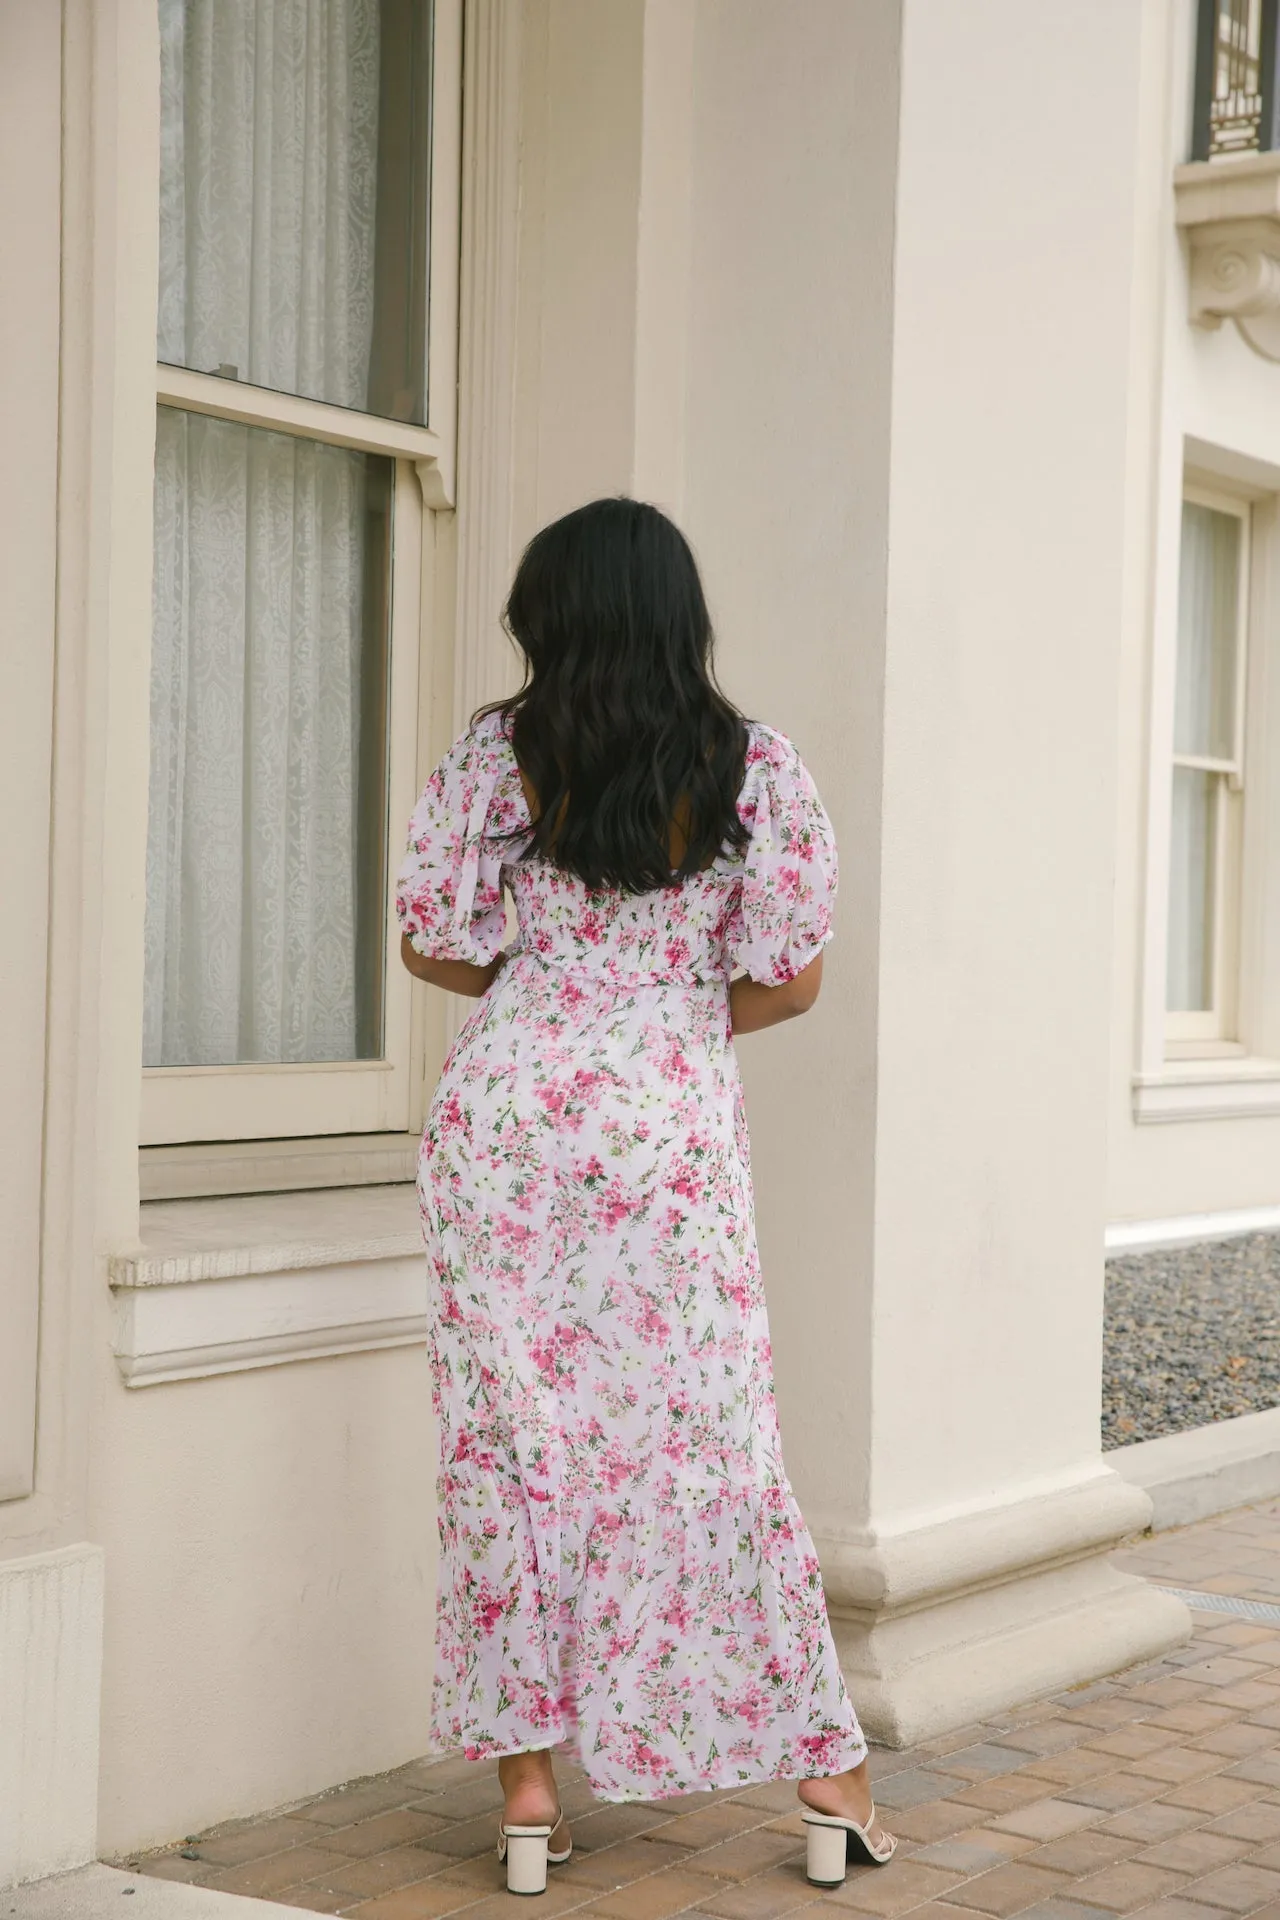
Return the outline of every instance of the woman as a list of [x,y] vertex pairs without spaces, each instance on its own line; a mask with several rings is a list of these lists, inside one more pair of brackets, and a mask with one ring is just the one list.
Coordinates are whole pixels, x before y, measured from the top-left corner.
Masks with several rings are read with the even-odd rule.
[[[418,1186],[432,1273],[432,1359],[440,1437],[440,1581],[433,1737],[478,1759],[497,1756],[506,1802],[499,1842],[513,1891],[537,1891],[571,1846],[556,1794],[549,1749],[574,1755],[598,1796],[623,1801],[795,1777],[809,1826],[809,1877],[838,1885],[850,1846],[880,1864],[894,1851],[872,1808],[863,1737],[840,1675],[813,1548],[782,1467],[735,1038],[807,1011],[817,998],[837,872],[831,827],[800,757],[781,734],[743,720],[714,685],[709,618],[693,556],[677,528],[652,506],[604,499],[565,516],[531,541],[511,590],[506,621],[526,660],[523,690],[477,717],[432,775],[415,812],[397,894],[405,965],[422,980],[481,1000],[447,1059],[425,1128]],[[514,896],[519,934],[504,954],[504,886]]]

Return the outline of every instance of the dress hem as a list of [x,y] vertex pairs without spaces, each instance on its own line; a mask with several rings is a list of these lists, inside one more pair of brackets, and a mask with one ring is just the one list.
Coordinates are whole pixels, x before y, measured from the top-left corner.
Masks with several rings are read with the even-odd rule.
[[838,1764],[797,1770],[789,1763],[776,1770],[764,1766],[747,1772],[736,1768],[731,1776],[700,1777],[676,1785],[611,1792],[591,1779],[575,1743],[559,1740],[525,1744],[515,1747],[486,1746],[483,1751],[460,1744],[440,1750],[439,1758],[446,1758],[459,1753],[476,1764],[484,1764],[526,1752],[549,1752],[582,1769],[594,1798],[608,1804],[647,1804],[702,1792],[741,1792],[760,1785],[834,1777],[861,1765],[869,1756],[869,1745],[864,1738],[852,1743],[847,1754],[841,1755]]

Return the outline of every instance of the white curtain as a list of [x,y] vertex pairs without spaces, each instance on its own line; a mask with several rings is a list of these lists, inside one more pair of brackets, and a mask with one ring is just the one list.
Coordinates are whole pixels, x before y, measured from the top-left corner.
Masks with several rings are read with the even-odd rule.
[[[1184,504],[1182,522],[1174,743],[1176,754],[1229,761],[1234,754],[1241,521],[1235,516],[1189,501]],[[1166,1004],[1173,1011],[1206,1011],[1214,1004],[1213,958],[1215,898],[1219,880],[1215,857],[1217,807],[1222,803],[1221,774],[1178,765],[1173,775]]]
[[[158,422],[144,1059],[151,1065],[340,1060],[356,1054],[356,844],[367,476],[364,455],[162,407]],[[371,341],[378,90],[378,0],[162,0],[162,216],[158,346],[160,359],[354,407],[365,406]]]
[[1235,728],[1236,659],[1242,523],[1238,517],[1189,501],[1183,505],[1180,565],[1175,734],[1175,752],[1227,760],[1232,757]]

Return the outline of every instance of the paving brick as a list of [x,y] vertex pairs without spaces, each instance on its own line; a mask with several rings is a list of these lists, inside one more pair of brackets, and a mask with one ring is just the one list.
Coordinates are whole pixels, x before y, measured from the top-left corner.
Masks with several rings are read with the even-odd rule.
[[758,1830],[741,1834],[717,1846],[693,1853],[687,1860],[688,1870],[723,1878],[741,1880],[779,1866],[784,1861],[801,1857],[806,1847],[805,1837],[799,1832],[785,1834],[772,1831]]
[[219,1865],[230,1866],[278,1852],[288,1847],[307,1843],[330,1845],[329,1832],[323,1824],[301,1816],[292,1815],[239,1824],[202,1837],[198,1843],[198,1850],[203,1860]]
[[448,1829],[448,1824],[437,1817],[402,1809],[395,1809],[347,1827],[327,1830],[323,1843],[326,1848],[349,1856],[360,1856],[386,1852],[395,1847],[421,1841],[429,1846],[434,1836]]
[[918,1863],[966,1875],[981,1873],[1006,1863],[1010,1857],[1009,1852],[998,1844],[1000,1839],[1017,1841],[1015,1836],[1002,1836],[977,1829],[965,1835],[934,1843],[917,1851],[912,1857]]
[[1224,1765],[1221,1754],[1205,1751],[1197,1746],[1172,1746],[1160,1752],[1149,1754],[1141,1760],[1141,1773],[1159,1780],[1178,1783],[1218,1771]]
[[1158,1796],[1167,1783],[1149,1775],[1119,1771],[1065,1790],[1060,1798],[1104,1811],[1115,1811]]
[[1261,1753],[1276,1746],[1280,1737],[1275,1728],[1248,1722],[1237,1721],[1202,1735],[1191,1742],[1194,1747],[1220,1755],[1245,1756]]
[[341,1856],[313,1846],[288,1849],[266,1857],[219,1870],[203,1883],[223,1891],[261,1897],[292,1887],[317,1876],[329,1868],[346,1864]]
[[[545,1893],[538,1897],[539,1920],[552,1920],[553,1916],[569,1911],[580,1909],[583,1904],[581,1892],[566,1885],[558,1879],[551,1879]],[[504,1888],[502,1891],[490,1895],[462,1910],[468,1915],[468,1920],[511,1920],[513,1898]],[[367,1908],[358,1906],[345,1911],[361,1916],[361,1920],[367,1920]]]
[[1025,1911],[1028,1920],[1097,1920],[1099,1909],[1086,1906],[1067,1897],[1059,1897],[1038,1903]]
[[[772,1812],[781,1813],[789,1810],[798,1804],[797,1783],[793,1780],[782,1780],[747,1789],[735,1796],[735,1804],[760,1806]],[[881,1777],[881,1769],[877,1764],[873,1770],[873,1789],[878,1791]]]
[[1162,1799],[1140,1804],[1111,1816],[1100,1825],[1100,1831],[1149,1843],[1182,1832],[1201,1823],[1205,1817],[1203,1811],[1173,1806]]
[[660,1830],[663,1843],[694,1848],[713,1846],[746,1829],[763,1824],[768,1818],[767,1810],[733,1801],[707,1806],[664,1823]]
[[1041,1758],[1078,1746],[1085,1736],[1081,1726],[1056,1715],[1053,1718],[1014,1728],[997,1736],[997,1743]]
[[1280,1898],[1280,1874],[1244,1863],[1223,1867],[1194,1882],[1190,1890],[1191,1898],[1242,1915]]
[[1028,1865],[1020,1861],[996,1868],[952,1890],[947,1896],[948,1902],[970,1908],[981,1913],[1002,1918],[1054,1896],[1072,1884],[1068,1875]]
[[[360,1920],[442,1920],[445,1915],[459,1911],[465,1901],[474,1911],[475,1897],[471,1892],[445,1885],[436,1880],[427,1880],[360,1904],[355,1908]],[[299,1898],[306,1893],[308,1889],[302,1889]],[[349,1906],[344,1896],[339,1896]]]
[[1039,1778],[1054,1786],[1075,1785],[1115,1770],[1115,1756],[1103,1754],[1086,1747],[1079,1747],[1028,1765],[1023,1771],[1025,1776]]
[[1223,1909],[1200,1903],[1186,1896],[1174,1896],[1154,1903],[1141,1910],[1143,1920],[1222,1920]]
[[1165,1709],[1148,1723],[1154,1727],[1165,1727],[1191,1735],[1207,1732],[1233,1720],[1236,1710],[1222,1703],[1221,1696],[1216,1696],[1212,1704],[1192,1702],[1182,1706]]
[[424,1879],[444,1863],[440,1856],[428,1855],[413,1846],[350,1858],[314,1877],[316,1885],[326,1892],[345,1894],[352,1902],[357,1898],[372,1898]]
[[998,1830],[1025,1837],[1033,1841],[1046,1842],[1076,1831],[1097,1821],[1100,1817],[1097,1808],[1058,1798],[1047,1798],[997,1816],[989,1824]]
[[1091,1829],[1065,1836],[1037,1849],[1028,1858],[1027,1864],[1045,1867],[1080,1878],[1135,1854],[1140,1843]]
[[679,1868],[673,1868],[594,1899],[592,1903],[596,1912],[613,1920],[661,1920],[696,1904],[707,1892],[707,1881],[697,1875]]
[[1221,1655],[1205,1660],[1184,1669],[1184,1676],[1189,1681],[1202,1680],[1211,1686],[1228,1685],[1249,1680],[1255,1676],[1260,1669],[1260,1664],[1228,1655]]
[[1171,1789],[1159,1797],[1171,1805],[1198,1810],[1208,1814],[1222,1813],[1259,1797],[1262,1790],[1257,1784],[1227,1778],[1221,1773]]
[[653,1807],[621,1803],[609,1806],[575,1819],[573,1823],[573,1841],[575,1854],[596,1851],[646,1833],[658,1833],[671,1824],[671,1819]]
[[1154,1727],[1150,1722],[1137,1722],[1130,1725],[1090,1737],[1087,1743],[1088,1750],[1122,1759],[1133,1759],[1157,1752],[1178,1742],[1179,1734],[1175,1729]]
[[952,1835],[972,1826],[976,1817],[973,1806],[959,1805],[947,1799],[925,1805],[893,1812],[890,1823],[892,1831],[903,1839],[925,1844]]
[[742,1884],[722,1884],[708,1890],[700,1897],[696,1911],[716,1916],[718,1920],[771,1920],[814,1902],[817,1890],[809,1885],[802,1873],[772,1870]]
[[1175,1892],[1186,1883],[1186,1875],[1128,1859],[1108,1867],[1075,1883],[1072,1897],[1086,1904],[1114,1913],[1128,1913]]
[[1143,1850],[1140,1857],[1144,1863],[1180,1872],[1201,1875],[1237,1859],[1250,1850],[1250,1841],[1199,1828],[1178,1836],[1163,1840]]
[[889,1808],[902,1808],[916,1806],[944,1797],[954,1789],[954,1781],[938,1773],[922,1768],[912,1768],[895,1774],[876,1785],[875,1795],[878,1806]]
[[1045,1781],[1021,1773],[1002,1778],[983,1781],[953,1790],[949,1797],[955,1802],[995,1813],[999,1813],[1030,1804],[1045,1797]]
[[358,1909],[353,1907],[349,1896],[337,1894],[325,1895],[314,1888],[305,1886],[298,1889],[279,1891],[271,1896],[273,1905],[303,1909],[315,1913],[332,1914],[357,1911],[364,1912],[364,1904],[360,1903]]
[[1272,1844],[1257,1850],[1250,1850],[1248,1842],[1238,1841],[1234,1843],[1249,1852],[1249,1859],[1247,1864],[1273,1871],[1280,1871],[1280,1844]]
[[1259,1799],[1238,1807],[1214,1819],[1206,1830],[1252,1841],[1259,1844],[1280,1840],[1280,1804],[1268,1799]]
[[419,1797],[415,1792],[407,1792],[401,1782],[375,1782],[358,1783],[336,1790],[305,1803],[293,1811],[310,1821],[317,1821],[327,1826],[345,1826],[376,1813],[407,1804],[410,1799]]
[[869,1867],[850,1873],[843,1886],[830,1892],[826,1898],[830,1903],[883,1916],[885,1920],[932,1901],[959,1884],[956,1872],[919,1865],[914,1860],[894,1861],[887,1869]]
[[1228,1778],[1263,1785],[1274,1788],[1280,1788],[1280,1755],[1261,1754],[1230,1766],[1225,1771]]
[[611,1892],[645,1876],[667,1869],[687,1866],[687,1849],[665,1845],[661,1841],[641,1838],[598,1852],[575,1857],[571,1864],[575,1881],[584,1884],[587,1889],[586,1897],[595,1899],[592,1888],[606,1889]]
[[1018,1749],[993,1742],[983,1742],[963,1747],[929,1763],[929,1770],[956,1776],[971,1781],[995,1777],[1015,1771],[1026,1764],[1027,1755]]

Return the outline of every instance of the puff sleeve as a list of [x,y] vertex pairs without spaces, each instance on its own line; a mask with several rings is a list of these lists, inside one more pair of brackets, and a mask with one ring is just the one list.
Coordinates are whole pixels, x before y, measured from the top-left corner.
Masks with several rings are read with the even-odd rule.
[[727,931],[728,954],[754,979],[768,985],[783,985],[810,964],[830,938],[838,874],[834,832],[810,774],[788,738],[770,729],[753,725],[738,812],[752,835],[742,858],[741,888]]
[[403,931],[415,949],[426,957],[487,964],[500,950],[505,924],[501,871],[504,858],[515,855],[509,834],[516,821],[509,791],[511,780],[518,777],[497,715],[474,724],[449,750],[433,771],[410,819],[407,850],[396,883],[396,911]]

